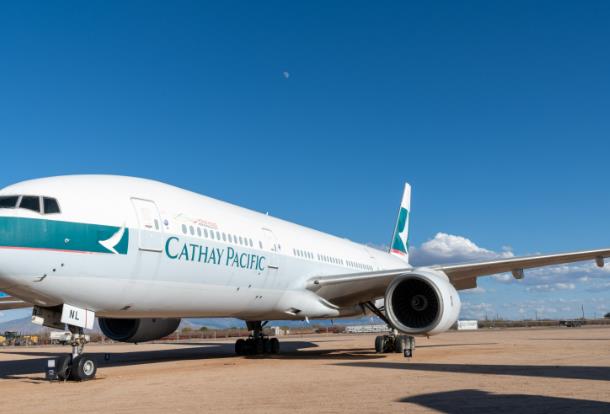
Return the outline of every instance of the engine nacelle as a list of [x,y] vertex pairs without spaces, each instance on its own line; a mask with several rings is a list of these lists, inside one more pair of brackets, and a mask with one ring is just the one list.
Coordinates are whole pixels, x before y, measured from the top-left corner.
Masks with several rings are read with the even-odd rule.
[[429,269],[417,269],[417,273],[411,273],[397,278],[388,286],[385,296],[385,302],[386,316],[394,327],[400,331],[410,334],[425,334],[430,335],[446,331],[457,321],[461,306],[459,295],[444,273]]
[[156,318],[134,319],[104,318],[99,318],[99,325],[104,335],[113,340],[123,342],[136,343],[160,339],[174,332],[178,327],[180,323],[180,319],[174,318]]

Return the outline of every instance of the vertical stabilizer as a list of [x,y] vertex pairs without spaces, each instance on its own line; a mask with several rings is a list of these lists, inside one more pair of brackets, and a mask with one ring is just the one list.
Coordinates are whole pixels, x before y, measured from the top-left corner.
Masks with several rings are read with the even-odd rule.
[[392,240],[390,249],[390,253],[402,259],[408,263],[408,258],[409,220],[410,212],[411,186],[407,183],[405,183],[404,191]]

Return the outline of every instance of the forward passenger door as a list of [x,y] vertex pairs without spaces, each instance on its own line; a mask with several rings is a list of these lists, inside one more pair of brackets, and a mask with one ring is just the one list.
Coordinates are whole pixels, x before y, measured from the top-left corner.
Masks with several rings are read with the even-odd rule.
[[161,253],[163,250],[164,241],[163,236],[163,228],[159,211],[154,201],[136,198],[130,198],[135,210],[139,225],[138,238],[138,244],[139,250]]

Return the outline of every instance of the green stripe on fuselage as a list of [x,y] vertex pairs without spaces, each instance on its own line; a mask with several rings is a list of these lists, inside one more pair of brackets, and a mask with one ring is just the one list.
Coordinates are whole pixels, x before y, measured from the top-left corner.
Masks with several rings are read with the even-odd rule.
[[[120,230],[120,227],[93,224],[40,219],[9,217],[0,217],[0,246],[9,247],[32,248],[62,250],[97,253],[113,253],[100,244],[99,241],[107,240]],[[127,227],[123,236],[114,249],[120,254],[127,254],[129,239],[129,231]]]

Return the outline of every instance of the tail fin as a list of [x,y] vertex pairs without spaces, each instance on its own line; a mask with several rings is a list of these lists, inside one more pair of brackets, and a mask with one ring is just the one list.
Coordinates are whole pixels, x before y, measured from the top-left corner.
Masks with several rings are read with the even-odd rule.
[[409,237],[409,223],[410,209],[411,187],[407,182],[405,185],[403,195],[394,232],[389,253],[398,257],[399,257],[408,263],[408,250],[409,246],[408,241]]

